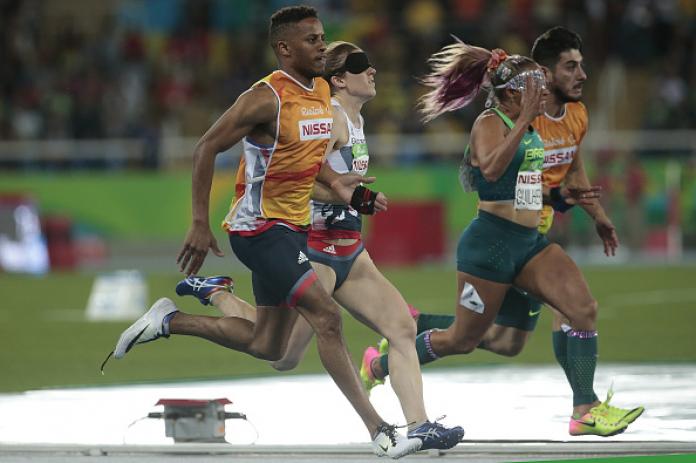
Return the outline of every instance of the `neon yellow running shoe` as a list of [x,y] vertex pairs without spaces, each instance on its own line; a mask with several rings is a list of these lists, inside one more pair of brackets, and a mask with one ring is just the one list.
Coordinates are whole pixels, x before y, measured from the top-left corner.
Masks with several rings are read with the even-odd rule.
[[382,338],[379,342],[377,348],[380,355],[384,355],[388,354],[389,348],[389,343],[387,339],[386,338]]
[[374,359],[380,356],[379,351],[374,346],[369,346],[365,351],[363,355],[360,371],[360,377],[369,395],[372,388],[378,385],[384,384],[384,380],[376,378],[371,367],[373,359]]
[[595,407],[607,420],[615,422],[623,421],[627,424],[630,424],[640,417],[645,410],[643,406],[639,406],[631,409],[627,409],[616,407],[609,404],[613,396],[613,387],[610,387],[608,391],[606,400],[599,405]]
[[573,436],[590,435],[595,435],[605,437],[613,436],[624,432],[628,424],[624,421],[609,421],[604,414],[597,407],[590,408],[590,411],[581,417],[571,417],[569,425],[569,434]]

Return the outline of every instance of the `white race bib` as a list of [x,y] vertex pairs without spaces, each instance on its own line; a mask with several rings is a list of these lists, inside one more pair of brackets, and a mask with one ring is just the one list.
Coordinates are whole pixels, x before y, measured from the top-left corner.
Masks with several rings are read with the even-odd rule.
[[542,189],[542,173],[539,171],[518,171],[515,193],[514,206],[518,210],[541,210],[543,206]]

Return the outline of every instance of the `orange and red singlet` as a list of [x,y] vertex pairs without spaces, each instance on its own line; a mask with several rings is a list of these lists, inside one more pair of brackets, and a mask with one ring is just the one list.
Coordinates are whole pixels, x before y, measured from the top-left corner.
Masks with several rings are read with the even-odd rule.
[[[578,152],[580,144],[588,130],[588,113],[583,103],[579,102],[565,103],[563,114],[559,118],[554,118],[545,114],[537,117],[532,124],[539,134],[544,144],[544,152],[543,185],[550,187],[558,187],[565,178]],[[553,223],[553,210],[550,206],[545,205],[542,212],[539,228],[540,232],[547,233]]]
[[329,86],[323,79],[315,78],[311,89],[306,87],[283,71],[277,70],[259,81],[254,86],[267,85],[272,89],[278,100],[278,114],[275,144],[267,146],[260,145],[247,138],[243,139],[243,152],[236,178],[236,199],[225,219],[223,226],[228,232],[246,235],[255,235],[265,230],[274,223],[281,222],[290,226],[304,227],[310,224],[310,200],[316,176],[319,171],[331,133],[332,117]]

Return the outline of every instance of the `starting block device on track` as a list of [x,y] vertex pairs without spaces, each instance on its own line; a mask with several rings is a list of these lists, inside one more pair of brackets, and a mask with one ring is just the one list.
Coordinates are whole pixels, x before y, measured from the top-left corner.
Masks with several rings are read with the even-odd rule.
[[164,412],[153,412],[148,414],[148,418],[163,418],[165,422],[165,436],[173,438],[175,443],[226,443],[225,436],[225,419],[246,419],[245,414],[233,412],[225,412],[224,406],[233,402],[224,398],[206,400],[178,399],[161,399],[155,404],[164,406]]

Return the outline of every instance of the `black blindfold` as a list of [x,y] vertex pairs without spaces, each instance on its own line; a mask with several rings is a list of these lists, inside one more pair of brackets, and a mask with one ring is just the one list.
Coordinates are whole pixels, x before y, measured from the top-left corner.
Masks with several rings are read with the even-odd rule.
[[334,76],[343,72],[348,72],[352,74],[359,74],[363,72],[372,66],[365,52],[354,52],[347,55],[344,65],[333,73]]

